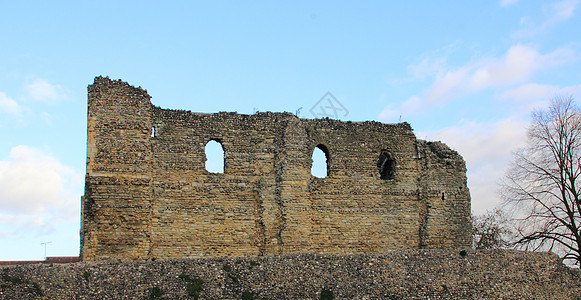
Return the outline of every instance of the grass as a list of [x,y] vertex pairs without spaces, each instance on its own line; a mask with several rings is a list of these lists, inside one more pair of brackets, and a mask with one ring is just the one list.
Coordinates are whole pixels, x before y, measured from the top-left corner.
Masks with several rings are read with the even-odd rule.
[[198,277],[196,277],[192,279],[189,275],[184,274],[180,274],[179,278],[187,282],[186,288],[188,295],[192,297],[196,300],[199,299],[200,294],[202,290],[203,282],[204,284],[203,280]]

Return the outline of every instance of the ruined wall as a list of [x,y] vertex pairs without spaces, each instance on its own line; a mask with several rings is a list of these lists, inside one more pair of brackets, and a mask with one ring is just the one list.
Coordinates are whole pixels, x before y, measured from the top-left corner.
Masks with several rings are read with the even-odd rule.
[[[81,256],[83,260],[118,259],[126,260],[187,257],[258,256],[305,252],[338,254],[381,253],[391,249],[414,248],[467,248],[471,246],[470,197],[466,182],[464,160],[442,143],[417,140],[408,123],[386,124],[375,122],[344,122],[326,119],[300,119],[289,113],[258,113],[250,116],[233,113],[205,114],[163,109],[152,105],[147,92],[123,82],[97,77],[89,89],[87,171],[82,221]],[[210,173],[205,168],[205,144],[211,140],[219,141],[224,150],[224,173]],[[327,154],[327,178],[317,178],[311,175],[312,153],[316,146]],[[383,161],[385,173],[381,174],[378,167]]]
[[52,265],[46,264],[0,267],[0,299],[244,299],[330,299],[322,297],[321,293],[332,294],[337,299],[554,299],[581,300],[581,272],[577,269],[570,269],[563,265],[559,257],[553,254],[501,250],[478,252],[467,251],[463,256],[459,250],[396,250],[381,254],[343,255],[294,254],[264,257],[175,259],[162,261],[116,262],[107,261]]

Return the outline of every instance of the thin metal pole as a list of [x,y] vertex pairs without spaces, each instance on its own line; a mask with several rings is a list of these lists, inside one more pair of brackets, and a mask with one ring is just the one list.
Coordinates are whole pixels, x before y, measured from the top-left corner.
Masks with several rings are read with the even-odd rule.
[[47,244],[51,243],[51,241],[47,242],[41,242],[41,245],[44,245],[44,258],[46,261],[47,257],[46,253],[47,245]]

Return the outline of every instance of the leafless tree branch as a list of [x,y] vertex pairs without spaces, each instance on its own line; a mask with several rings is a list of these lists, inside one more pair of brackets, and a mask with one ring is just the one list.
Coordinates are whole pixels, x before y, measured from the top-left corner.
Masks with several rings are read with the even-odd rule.
[[528,250],[548,250],[560,253],[564,260],[569,260],[576,265],[581,265],[581,185],[577,182],[581,176],[581,110],[574,102],[571,96],[567,98],[555,98],[548,109],[534,112],[532,116],[532,123],[528,131],[528,146],[514,154],[514,159],[502,185],[502,195],[505,207],[510,208],[511,218],[517,224],[515,231],[518,237],[513,244]]

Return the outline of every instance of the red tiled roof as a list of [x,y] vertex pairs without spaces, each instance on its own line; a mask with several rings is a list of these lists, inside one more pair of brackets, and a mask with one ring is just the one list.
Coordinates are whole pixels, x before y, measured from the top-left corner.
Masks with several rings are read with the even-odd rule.
[[77,256],[75,257],[47,257],[46,260],[42,261],[0,261],[0,265],[23,265],[31,264],[52,263],[70,263],[79,262],[79,257]]

